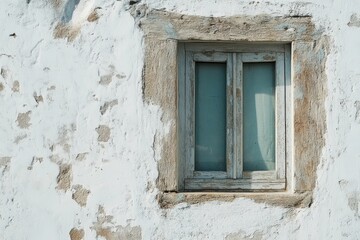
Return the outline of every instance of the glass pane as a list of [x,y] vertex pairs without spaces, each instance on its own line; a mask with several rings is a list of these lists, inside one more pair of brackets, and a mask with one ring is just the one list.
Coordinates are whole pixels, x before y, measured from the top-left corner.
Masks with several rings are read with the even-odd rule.
[[275,63],[244,63],[243,66],[243,122],[243,160],[243,171],[252,171],[275,170]]
[[195,171],[226,171],[226,63],[218,63],[196,62],[195,69]]

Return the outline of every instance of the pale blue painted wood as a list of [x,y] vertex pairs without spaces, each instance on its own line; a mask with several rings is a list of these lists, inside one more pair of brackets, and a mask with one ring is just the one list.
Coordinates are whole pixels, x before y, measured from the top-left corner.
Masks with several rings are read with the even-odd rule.
[[244,63],[243,66],[243,171],[254,171],[275,170],[275,63],[269,62],[271,63]]
[[226,63],[220,63],[196,62],[195,69],[195,171],[226,171]]

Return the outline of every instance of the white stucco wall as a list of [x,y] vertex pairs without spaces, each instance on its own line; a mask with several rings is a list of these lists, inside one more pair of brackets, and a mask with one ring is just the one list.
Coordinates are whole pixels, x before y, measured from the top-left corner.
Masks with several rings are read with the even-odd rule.
[[[0,239],[8,240],[17,239],[70,239],[70,230],[74,239],[114,239],[163,239],[360,239],[360,32],[360,1],[293,1],[278,0],[269,2],[246,1],[164,0],[144,0],[139,3],[154,8],[185,14],[209,16],[254,15],[258,14],[281,15],[311,15],[318,28],[324,28],[331,41],[330,50],[326,65],[328,97],[326,101],[327,117],[326,143],[318,170],[313,202],[310,208],[285,208],[256,203],[249,199],[237,199],[232,202],[209,202],[196,205],[181,204],[169,209],[162,209],[158,206],[156,185],[158,156],[153,150],[155,132],[166,133],[167,124],[161,122],[161,110],[158,106],[145,104],[142,99],[143,35],[129,12],[128,1],[104,0],[81,0],[70,19],[64,18],[67,1],[57,0],[0,0]],[[74,33],[74,41],[54,37],[54,30],[59,21],[67,22]],[[99,20],[87,21],[88,17],[96,7]],[[59,170],[63,171],[62,178],[58,177]]]

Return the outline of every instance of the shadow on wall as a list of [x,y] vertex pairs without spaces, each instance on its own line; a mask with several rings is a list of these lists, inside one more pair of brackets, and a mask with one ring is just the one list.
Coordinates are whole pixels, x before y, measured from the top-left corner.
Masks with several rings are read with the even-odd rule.
[[67,23],[71,21],[73,14],[74,11],[78,4],[79,4],[80,0],[68,0],[66,4],[64,9],[64,13],[61,19],[61,20],[63,23]]

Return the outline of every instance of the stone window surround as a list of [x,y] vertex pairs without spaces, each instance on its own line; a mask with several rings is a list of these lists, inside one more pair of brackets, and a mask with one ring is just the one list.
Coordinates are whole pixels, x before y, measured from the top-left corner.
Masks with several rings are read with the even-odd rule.
[[[321,151],[325,144],[326,120],[324,101],[326,97],[326,82],[325,67],[328,44],[328,37],[322,34],[321,30],[316,29],[309,16],[276,16],[262,15],[250,16],[210,17],[183,15],[159,10],[150,10],[145,13],[140,20],[139,24],[144,33],[145,57],[144,61],[143,92],[144,101],[152,104],[159,105],[163,111],[162,122],[170,126],[169,132],[162,138],[160,133],[155,136],[156,145],[154,151],[160,155],[158,162],[158,170],[159,174],[156,185],[159,190],[158,200],[161,207],[168,208],[182,202],[193,204],[214,200],[219,201],[231,201],[237,198],[250,198],[257,202],[263,202],[285,207],[310,206],[312,199],[312,194],[316,181],[316,171],[321,155]],[[287,127],[293,134],[293,143],[291,147],[293,159],[293,170],[291,176],[286,176],[289,181],[286,192],[264,192],[256,193],[234,192],[180,192],[178,179],[181,172],[178,168],[179,164],[178,153],[178,112],[177,51],[178,41],[184,42],[195,41],[241,43],[261,42],[266,43],[291,43],[292,55],[292,112],[292,125]]]

